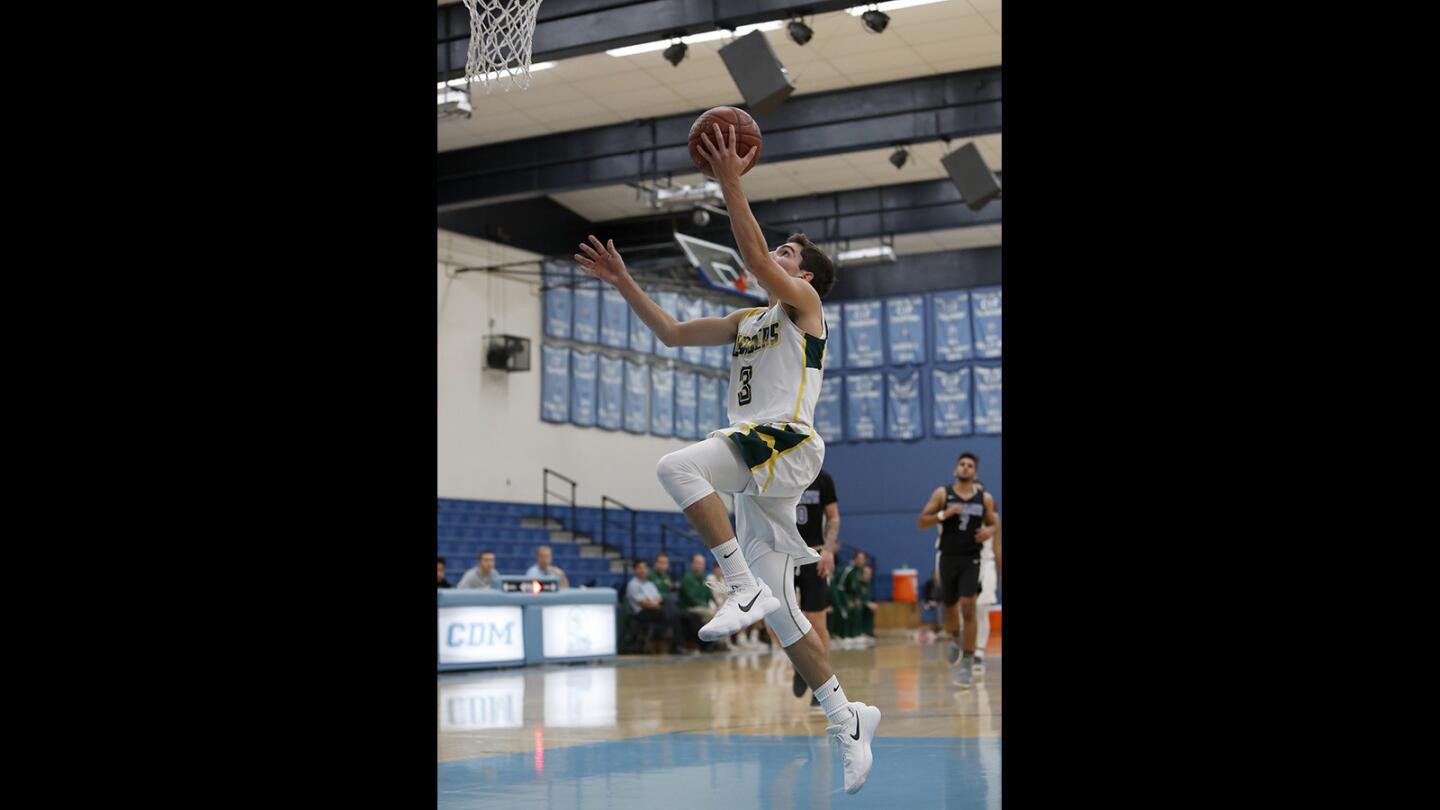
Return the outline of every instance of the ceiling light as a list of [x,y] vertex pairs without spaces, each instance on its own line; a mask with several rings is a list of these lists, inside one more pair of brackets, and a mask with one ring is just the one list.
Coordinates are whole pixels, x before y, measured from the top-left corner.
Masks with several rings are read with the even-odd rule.
[[839,252],[836,258],[840,264],[853,266],[881,262],[894,262],[898,259],[892,245],[880,245],[880,246],[849,250]]
[[678,66],[680,62],[684,60],[688,50],[688,46],[683,42],[677,42],[665,49],[663,56],[668,61],[674,66]]
[[892,1],[853,7],[846,10],[851,16],[862,16],[869,9],[874,9],[880,11],[888,11],[942,2],[946,0],[890,0]]
[[[732,36],[739,37],[754,31],[770,31],[780,29],[784,23],[780,21],[766,22],[741,26],[733,30],[722,29],[681,37],[680,42],[691,44],[728,38]],[[652,51],[665,50],[674,42],[673,38],[608,50],[604,52],[614,57],[624,57]]]
[[878,34],[883,32],[889,24],[889,15],[874,9],[864,12],[861,16],[863,25],[869,32]]
[[788,33],[791,39],[799,46],[803,46],[813,38],[813,29],[802,21],[797,19],[789,22],[787,26]]
[[904,166],[908,159],[908,152],[903,146],[899,146],[893,154],[889,157],[889,161],[898,170]]

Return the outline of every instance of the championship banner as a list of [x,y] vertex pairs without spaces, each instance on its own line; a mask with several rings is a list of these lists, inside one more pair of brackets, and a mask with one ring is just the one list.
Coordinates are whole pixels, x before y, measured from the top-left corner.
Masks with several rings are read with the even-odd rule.
[[845,437],[840,396],[844,386],[844,380],[840,375],[826,373],[817,401],[814,416],[814,427],[824,441],[828,445],[844,441]]
[[654,345],[664,345],[656,339],[652,331],[637,314],[632,311],[629,316],[629,349],[634,352],[645,354],[651,354]]
[[1001,423],[1001,366],[975,366],[974,420],[976,432],[984,434],[998,434],[1002,432]]
[[673,399],[674,371],[672,367],[657,365],[650,368],[651,384],[651,410],[650,433],[657,436],[667,437],[674,435],[674,404]]
[[977,358],[1001,358],[1001,288],[974,289],[971,294],[972,325],[975,351]]
[[[845,377],[847,423],[846,438],[853,441],[878,439],[883,437],[884,423],[883,374],[878,373],[852,374]],[[847,308],[847,324],[849,314]]]
[[624,377],[624,363],[622,359],[599,354],[599,367],[597,425],[605,430],[619,430],[623,427]]
[[920,370],[916,369],[908,373],[902,372],[890,372],[886,374],[887,390],[887,423],[886,438],[893,440],[911,440],[923,437],[923,432],[920,396],[921,382]]
[[694,440],[699,438],[697,423],[697,376],[694,372],[676,371],[674,385],[674,435],[679,438]]
[[596,424],[596,390],[598,369],[597,354],[572,348],[571,353],[571,422],[579,426],[590,427]]
[[601,293],[601,344],[622,350],[628,347],[628,332],[629,306],[620,293],[615,289],[608,287]]
[[972,431],[970,397],[970,368],[961,367],[953,370],[934,368],[932,376],[932,435],[939,437],[969,436]]
[[845,348],[845,369],[878,367],[884,364],[881,322],[881,302],[877,301],[862,302],[844,302],[843,309]]
[[934,293],[931,298],[931,307],[934,342],[933,359],[938,362],[952,362],[970,359],[972,353],[971,330],[969,319],[970,297],[967,291],[961,290],[952,292]]
[[647,433],[649,429],[648,411],[648,403],[650,392],[650,366],[625,359],[625,430],[634,433]]
[[569,348],[546,345],[542,345],[542,362],[543,366],[542,385],[542,420],[552,422],[569,422]]
[[725,409],[722,405],[722,398],[727,385],[727,381],[706,375],[699,375],[697,386],[698,390],[697,403],[697,430],[701,437],[714,430],[728,426],[728,420]]
[[600,333],[600,289],[597,282],[592,279],[581,280],[573,291],[573,321],[572,339],[580,343],[598,344]]
[[885,302],[887,326],[887,349],[890,365],[918,364],[925,362],[925,298],[921,295],[888,298]]
[[844,337],[842,310],[840,303],[832,304],[822,304],[822,309],[827,328],[824,367],[825,371],[844,369]]
[[[679,311],[678,294],[674,292],[657,292],[651,296],[658,306],[678,322],[680,320]],[[656,356],[667,359],[676,359],[680,356],[677,348],[665,346],[663,342],[655,339],[653,351]]]
[[[728,344],[704,347],[704,365],[717,369],[728,369],[730,362],[730,353],[732,346]],[[723,318],[734,310],[722,302],[709,302],[705,313],[710,317]]]
[[544,332],[547,336],[569,340],[571,336],[572,292],[570,285],[573,279],[572,266],[547,260],[543,262],[542,278],[544,286],[548,287],[544,294]]
[[[681,295],[679,299],[680,314],[676,318],[679,323],[700,318],[706,316],[706,303],[704,299]],[[705,359],[704,354],[705,347],[699,346],[686,346],[679,348],[681,358],[684,362],[696,365],[702,365]]]

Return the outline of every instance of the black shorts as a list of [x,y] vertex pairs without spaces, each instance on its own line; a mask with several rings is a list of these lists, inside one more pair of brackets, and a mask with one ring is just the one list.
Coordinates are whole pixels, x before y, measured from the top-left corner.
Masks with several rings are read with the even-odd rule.
[[831,605],[828,582],[818,574],[818,563],[812,563],[797,567],[799,571],[795,578],[795,585],[797,590],[800,610],[807,613],[823,611]]
[[943,604],[952,605],[962,598],[974,597],[981,592],[980,577],[981,561],[979,555],[972,557],[940,554],[938,565]]

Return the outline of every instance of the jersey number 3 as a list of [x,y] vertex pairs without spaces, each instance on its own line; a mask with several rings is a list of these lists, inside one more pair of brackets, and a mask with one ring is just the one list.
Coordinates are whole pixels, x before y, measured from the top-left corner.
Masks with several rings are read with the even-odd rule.
[[751,402],[752,397],[751,386],[751,380],[753,372],[753,366],[746,365],[741,367],[739,379],[741,385],[738,395],[738,404],[742,406],[747,405]]

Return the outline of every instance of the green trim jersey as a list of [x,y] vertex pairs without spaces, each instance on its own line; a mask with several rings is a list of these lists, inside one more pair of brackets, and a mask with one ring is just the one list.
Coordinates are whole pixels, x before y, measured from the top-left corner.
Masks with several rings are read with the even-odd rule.
[[733,346],[727,405],[727,415],[732,426],[744,424],[789,423],[810,427],[822,382],[826,336],[815,337],[806,333],[791,320],[782,302],[772,307],[758,307],[749,311],[741,320]]

